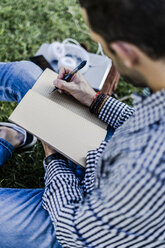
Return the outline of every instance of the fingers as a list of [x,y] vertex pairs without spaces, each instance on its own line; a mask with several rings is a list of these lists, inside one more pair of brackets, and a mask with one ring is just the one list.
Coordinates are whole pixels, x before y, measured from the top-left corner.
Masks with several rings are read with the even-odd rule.
[[65,80],[62,80],[65,76],[69,74],[71,71],[69,68],[65,68],[64,67],[60,68],[60,70],[58,78],[52,83],[58,88],[58,92],[61,94],[64,93],[68,93],[72,95],[75,95],[79,88],[81,88],[80,85],[86,85],[86,81],[84,77],[82,76],[80,72],[78,72],[74,75],[73,76],[70,82],[66,82]]
[[[63,78],[65,77],[71,72],[73,71],[69,68],[67,68],[61,67],[59,73],[58,77],[56,78],[61,80],[65,79]],[[71,81],[74,81],[76,83],[80,83],[80,81],[85,81],[85,79],[80,72],[77,72],[74,76],[73,74]]]
[[[59,81],[56,81],[59,80],[61,80],[72,71],[70,70],[72,69],[61,67],[59,71],[59,75],[58,75],[57,80],[54,81],[53,84],[58,88],[58,92],[61,94],[65,92],[64,91],[67,91],[67,87],[65,87],[65,84]],[[63,89],[64,87],[64,90]]]
[[65,92],[60,89],[58,89],[58,91],[61,95],[62,94],[64,93]]
[[69,83],[63,80],[57,79],[54,81],[54,85],[59,89],[57,90],[61,93],[64,91],[68,92],[69,94],[72,86],[72,84],[70,81]]
[[61,67],[59,72],[58,79],[62,79],[72,71],[68,68]]

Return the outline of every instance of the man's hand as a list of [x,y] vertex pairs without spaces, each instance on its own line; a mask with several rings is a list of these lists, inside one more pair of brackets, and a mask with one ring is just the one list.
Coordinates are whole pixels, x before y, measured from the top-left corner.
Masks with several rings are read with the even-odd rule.
[[80,102],[85,105],[89,107],[91,104],[96,93],[91,87],[86,80],[82,75],[80,72],[77,72],[72,78],[70,82],[67,82],[63,80],[62,79],[72,71],[70,70],[65,68],[61,68],[59,74],[58,78],[55,80],[54,85],[59,89],[57,90],[61,93],[65,92],[70,94],[71,95]]
[[44,142],[42,142],[43,148],[44,148],[45,156],[46,157],[47,157],[55,153],[57,151],[49,145]]

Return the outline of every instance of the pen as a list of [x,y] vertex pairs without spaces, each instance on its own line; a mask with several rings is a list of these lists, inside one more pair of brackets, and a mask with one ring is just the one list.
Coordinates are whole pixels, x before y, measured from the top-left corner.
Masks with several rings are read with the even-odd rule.
[[[76,73],[80,70],[86,65],[87,61],[83,60],[85,61],[82,61],[80,65],[79,65],[71,72],[66,76],[63,78],[64,81],[69,82],[75,73]],[[55,91],[57,88],[58,87],[54,87],[54,88],[51,93]]]

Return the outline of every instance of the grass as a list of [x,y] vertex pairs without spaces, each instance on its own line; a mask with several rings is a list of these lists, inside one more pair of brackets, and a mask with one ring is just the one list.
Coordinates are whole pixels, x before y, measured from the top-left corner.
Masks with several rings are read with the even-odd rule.
[[[90,52],[95,52],[97,48],[97,44],[91,40],[88,28],[83,20],[79,6],[75,0],[6,0],[0,0],[0,61],[8,62],[11,61],[28,60],[30,56],[34,55],[42,43],[50,43],[54,41],[63,41],[64,39],[69,37],[77,40],[82,43],[85,43],[88,47]],[[15,153],[5,166],[1,169],[0,180],[0,187],[30,188],[44,187],[44,172],[42,162],[44,155],[42,147],[40,142],[38,142],[31,151],[27,151],[22,153]],[[15,103],[8,103],[0,102],[0,121],[7,121],[8,117],[16,105]],[[116,94],[120,97],[130,94],[135,89],[121,79],[120,83]]]

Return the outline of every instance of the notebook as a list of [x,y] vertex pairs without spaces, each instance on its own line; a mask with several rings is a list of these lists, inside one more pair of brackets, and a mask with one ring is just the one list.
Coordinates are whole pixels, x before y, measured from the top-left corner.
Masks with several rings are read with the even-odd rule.
[[43,141],[55,148],[55,150],[68,158],[75,163],[85,167],[87,151],[96,149],[105,138],[107,125],[100,120],[95,115],[90,113],[88,108],[82,105],[71,96],[65,94],[61,95],[56,91],[52,93],[51,92],[54,87],[53,82],[58,76],[55,72],[47,68],[42,74],[35,84],[32,89],[28,91],[22,100],[15,109],[9,118],[10,121],[22,127]]

